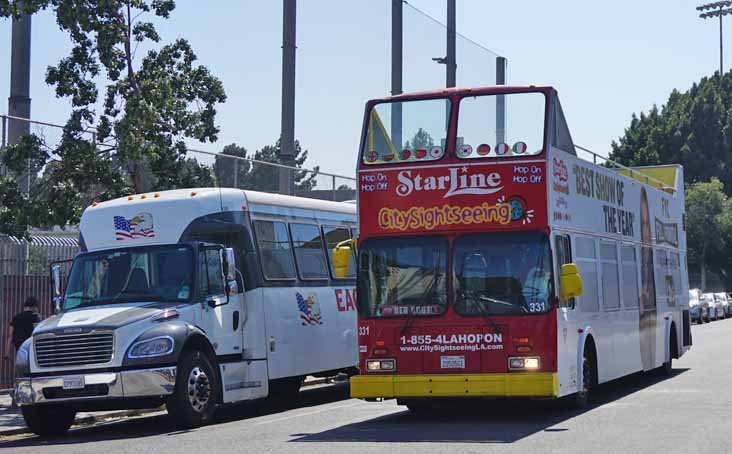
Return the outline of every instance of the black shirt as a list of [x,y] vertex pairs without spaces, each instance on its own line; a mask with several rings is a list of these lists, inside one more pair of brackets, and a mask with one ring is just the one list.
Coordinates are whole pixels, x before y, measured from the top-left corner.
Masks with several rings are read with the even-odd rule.
[[20,347],[25,340],[31,337],[34,328],[34,324],[39,322],[38,314],[28,310],[25,310],[14,317],[10,324],[12,325],[13,331],[12,339],[16,349],[20,348]]

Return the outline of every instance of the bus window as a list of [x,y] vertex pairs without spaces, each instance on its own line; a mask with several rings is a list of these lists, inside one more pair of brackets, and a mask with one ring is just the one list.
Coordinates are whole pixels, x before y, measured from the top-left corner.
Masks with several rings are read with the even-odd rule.
[[669,287],[673,285],[669,272],[667,251],[665,249],[655,248],[654,254],[656,260],[655,273],[656,305],[665,304],[669,304],[669,292],[668,294]]
[[553,287],[551,279],[551,270],[549,244],[545,236],[538,233],[495,233],[487,234],[466,235],[457,239],[454,244],[453,261],[453,302],[456,312],[462,315],[478,315],[523,314],[545,313],[549,310]]
[[631,245],[623,245],[621,249],[622,271],[623,307],[626,308],[637,310],[639,302],[638,271],[636,248]]
[[437,160],[442,158],[445,152],[445,138],[447,134],[447,117],[450,111],[450,102],[447,98],[404,102],[382,103],[375,105],[369,113],[369,120],[362,155],[364,164],[379,164]]
[[603,306],[606,311],[612,311],[620,309],[620,298],[619,279],[616,242],[601,241],[600,246],[600,255],[602,263]]
[[295,268],[288,235],[286,224],[282,222],[278,222],[259,220],[253,222],[260,258],[262,270],[265,278],[270,280],[277,279],[295,279]]
[[[556,259],[555,268],[555,274],[558,276],[562,264],[572,263],[571,244],[570,237],[567,235],[555,235],[555,255]],[[561,302],[561,306],[574,309],[576,302],[575,298],[571,298]]]
[[[325,240],[326,248],[331,274],[335,279],[335,272],[332,259],[332,252],[336,245],[341,242],[351,238],[348,228],[327,226],[323,226],[323,235]],[[351,278],[355,277],[355,250],[351,248],[354,253],[349,264],[346,277]]]
[[319,227],[311,224],[301,224],[291,223],[290,227],[296,262],[301,279],[328,279],[328,274]]
[[441,238],[422,237],[410,239],[403,238],[370,240],[363,244],[359,252],[359,264],[360,268],[358,288],[357,306],[362,317],[379,317],[417,315],[435,315],[443,313],[447,306],[446,270],[447,264],[447,241]]
[[581,237],[577,236],[575,241],[576,249],[576,259],[578,270],[582,278],[583,289],[583,293],[579,300],[581,312],[599,312],[599,304],[597,262],[595,248],[595,241],[591,238]]
[[212,248],[203,250],[199,256],[199,283],[201,296],[213,296],[225,294],[223,271],[221,267],[220,250]]
[[[459,109],[456,156],[462,159],[489,158],[501,158],[515,156],[538,155],[544,150],[544,141],[546,98],[543,93],[530,92],[499,95],[490,95],[467,97],[461,99]],[[506,115],[497,119],[497,104],[505,103]]]

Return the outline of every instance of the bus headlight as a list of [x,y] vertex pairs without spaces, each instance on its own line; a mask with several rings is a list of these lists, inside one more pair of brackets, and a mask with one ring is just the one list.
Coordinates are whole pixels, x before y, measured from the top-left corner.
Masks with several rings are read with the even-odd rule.
[[377,359],[372,360],[366,360],[366,370],[369,372],[392,372],[396,370],[396,361],[393,359]]
[[17,378],[30,376],[30,351],[32,342],[32,338],[28,338],[27,340],[23,342],[19,349],[17,350],[15,362],[15,375]]
[[508,362],[509,370],[538,370],[540,367],[540,357],[509,357]]
[[172,338],[168,336],[163,336],[138,342],[133,345],[130,349],[128,355],[129,358],[138,358],[159,356],[166,355],[172,352],[174,347],[174,342]]

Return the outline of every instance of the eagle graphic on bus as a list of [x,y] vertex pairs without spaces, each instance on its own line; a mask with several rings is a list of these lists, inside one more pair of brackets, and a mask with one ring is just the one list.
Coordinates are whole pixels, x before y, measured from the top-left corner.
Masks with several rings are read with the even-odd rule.
[[302,325],[323,325],[320,305],[317,302],[314,294],[309,294],[306,299],[300,292],[296,292],[296,297],[298,308],[300,312],[300,317]]
[[155,234],[152,214],[148,213],[140,213],[127,220],[124,216],[114,215],[115,238],[119,241],[136,238],[154,238]]

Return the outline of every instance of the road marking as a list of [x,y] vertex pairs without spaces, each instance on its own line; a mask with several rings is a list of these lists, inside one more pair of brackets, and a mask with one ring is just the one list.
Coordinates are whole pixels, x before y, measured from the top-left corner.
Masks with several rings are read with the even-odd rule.
[[347,405],[331,406],[317,410],[278,418],[271,419],[254,424],[255,426],[269,424],[300,417],[309,416],[327,411],[335,410],[357,406],[363,404],[363,402],[355,402]]

